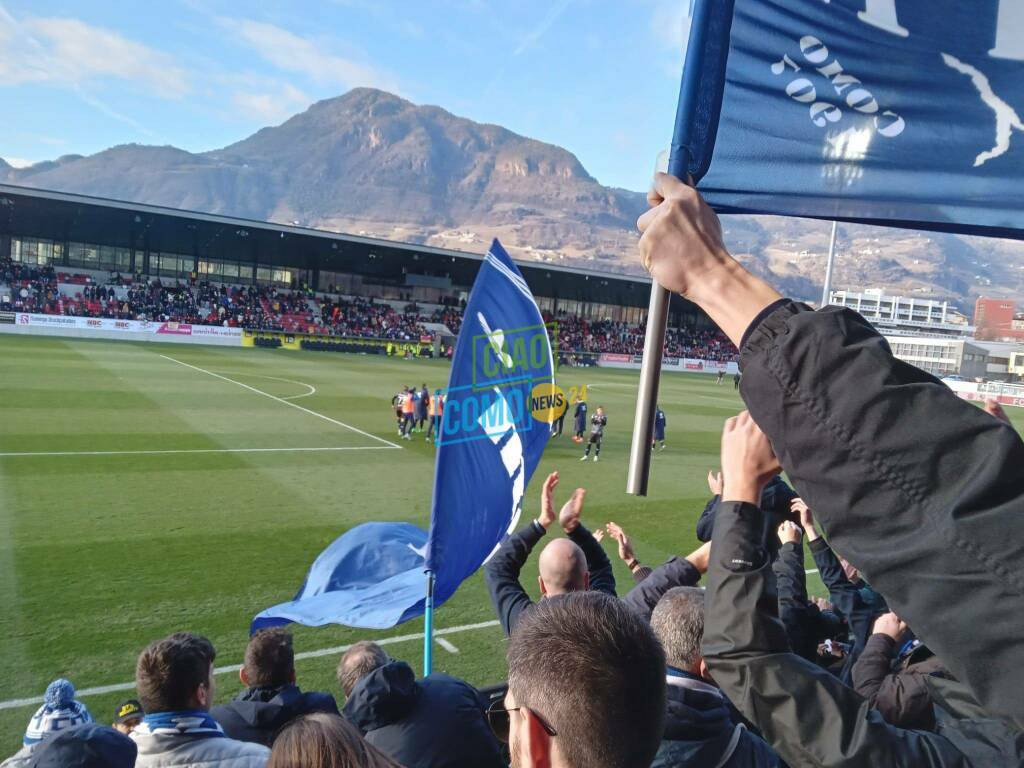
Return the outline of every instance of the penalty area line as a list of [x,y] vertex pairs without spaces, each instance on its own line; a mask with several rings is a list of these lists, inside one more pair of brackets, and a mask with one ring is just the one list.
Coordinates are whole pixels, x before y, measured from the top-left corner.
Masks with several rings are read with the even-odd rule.
[[282,398],[238,381],[160,353],[162,358],[193,370],[236,385],[285,405],[349,430],[353,431],[394,448],[400,449],[401,446],[355,427]]
[[390,450],[393,446],[351,446],[349,447],[293,447],[271,448],[233,448],[211,449],[168,449],[134,450],[84,451],[48,451],[26,452],[0,452],[0,458],[33,457],[101,456],[161,455],[176,454],[273,453],[304,452],[325,452],[348,451],[381,450]]
[[[455,634],[499,626],[498,620],[438,629],[433,632],[439,645],[449,652],[459,653],[449,641],[442,641],[444,635]],[[101,695],[118,692],[135,690],[135,682],[115,684],[80,689],[76,690],[76,698]],[[340,654],[350,649],[353,644],[349,644],[294,654],[296,661]],[[43,703],[43,696],[0,701],[0,710],[5,710],[38,705]],[[420,632],[373,640],[378,645],[388,645],[424,639],[424,633]],[[213,669],[215,674],[238,673],[242,665],[229,665]]]

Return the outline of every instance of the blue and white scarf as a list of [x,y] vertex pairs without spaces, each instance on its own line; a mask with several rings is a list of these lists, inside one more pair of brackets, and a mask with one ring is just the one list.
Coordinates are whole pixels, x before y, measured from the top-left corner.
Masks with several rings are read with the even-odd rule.
[[136,729],[135,733],[154,735],[186,735],[204,738],[226,737],[220,725],[212,718],[208,712],[201,710],[186,710],[182,711],[153,713],[145,715],[142,722]]

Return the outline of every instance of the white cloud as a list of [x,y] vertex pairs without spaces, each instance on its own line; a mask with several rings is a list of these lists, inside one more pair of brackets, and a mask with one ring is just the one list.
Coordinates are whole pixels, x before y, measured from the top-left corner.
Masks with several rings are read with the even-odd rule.
[[375,87],[393,91],[399,90],[394,78],[370,65],[361,63],[329,51],[316,42],[300,36],[273,24],[237,18],[221,18],[220,22],[227,31],[236,35],[240,41],[248,45],[262,58],[280,70],[305,75],[315,82],[349,88],[361,86]]
[[0,83],[11,85],[26,83],[49,83],[62,86],[82,86],[94,81],[113,79],[138,84],[165,98],[180,98],[189,92],[190,86],[185,71],[177,65],[171,56],[124,37],[116,32],[71,18],[28,18],[18,22],[0,5]]
[[247,116],[271,124],[279,124],[313,102],[313,98],[289,83],[264,82],[259,86],[247,87],[243,90],[237,90],[232,93],[232,103]]
[[22,158],[8,156],[4,156],[1,158],[14,168],[25,168],[34,165],[36,161],[29,160]]

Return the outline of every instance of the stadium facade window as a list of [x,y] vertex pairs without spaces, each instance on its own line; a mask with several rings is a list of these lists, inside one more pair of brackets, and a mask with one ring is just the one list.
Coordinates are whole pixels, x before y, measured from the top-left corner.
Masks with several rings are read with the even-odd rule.
[[45,266],[51,264],[61,264],[64,260],[64,244],[43,239],[11,237],[10,256],[13,261],[35,265]]
[[76,242],[71,242],[68,246],[67,264],[71,266],[92,269],[126,272],[131,270],[131,249],[112,246],[102,246]]
[[256,278],[257,282],[270,284],[285,287],[289,287],[293,286],[294,274],[291,270],[279,267],[267,267],[259,266],[256,270]]

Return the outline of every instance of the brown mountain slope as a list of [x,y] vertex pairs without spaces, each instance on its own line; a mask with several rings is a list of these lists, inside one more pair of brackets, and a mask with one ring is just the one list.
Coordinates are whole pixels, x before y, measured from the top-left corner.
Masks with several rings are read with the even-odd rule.
[[[197,155],[171,147],[120,145],[88,157],[68,156],[20,170],[0,162],[0,178],[17,184],[323,228],[478,251],[495,235],[520,258],[556,261],[615,271],[637,271],[635,219],[646,206],[643,194],[601,186],[572,154],[561,148],[519,136],[499,126],[475,123],[433,106],[419,106],[380,90],[356,89],[340,97],[319,102],[280,125],[266,128],[223,149]],[[879,287],[954,298],[965,303],[979,293],[1016,296],[1024,292],[1024,247],[1014,243],[846,226],[840,227],[840,256],[835,283],[838,287]],[[750,266],[803,298],[817,298],[827,244],[827,223],[739,215],[726,220],[727,242]]]

